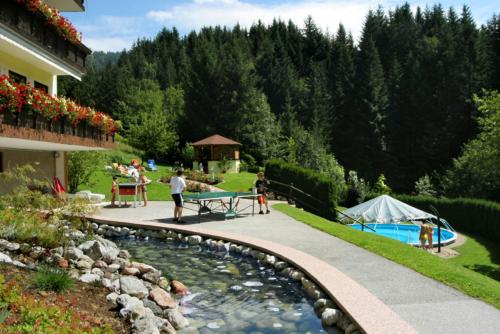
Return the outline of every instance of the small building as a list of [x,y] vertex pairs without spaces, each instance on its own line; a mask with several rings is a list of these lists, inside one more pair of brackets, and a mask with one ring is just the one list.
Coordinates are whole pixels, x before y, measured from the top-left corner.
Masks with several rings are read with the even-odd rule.
[[194,148],[194,153],[193,170],[200,170],[200,161],[203,165],[203,169],[205,173],[239,173],[240,167],[240,148],[241,144],[228,138],[216,134],[196,142],[192,144]]
[[[79,104],[66,98],[57,96],[57,79],[61,76],[70,76],[80,80],[86,71],[87,59],[92,51],[82,43],[81,36],[69,21],[60,16],[59,11],[69,11],[84,12],[84,0],[48,0],[37,2],[26,0],[1,0],[0,5],[0,93],[0,163],[0,173],[16,165],[37,164],[37,177],[51,179],[57,176],[67,190],[68,182],[67,152],[75,151],[111,149],[115,147],[114,141],[115,121],[105,114]],[[0,186],[0,194],[7,189]]]

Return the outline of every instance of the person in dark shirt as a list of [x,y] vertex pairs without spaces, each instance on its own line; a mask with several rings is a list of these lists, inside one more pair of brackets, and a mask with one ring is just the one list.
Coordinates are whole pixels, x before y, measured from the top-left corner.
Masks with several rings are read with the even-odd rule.
[[268,205],[267,196],[267,186],[269,185],[269,181],[264,178],[264,173],[260,171],[257,175],[258,179],[255,184],[255,185],[257,192],[260,196],[258,196],[259,210],[260,208],[259,214],[264,214],[263,210],[262,209],[262,205],[265,205],[266,209],[266,213],[269,214],[270,212]]

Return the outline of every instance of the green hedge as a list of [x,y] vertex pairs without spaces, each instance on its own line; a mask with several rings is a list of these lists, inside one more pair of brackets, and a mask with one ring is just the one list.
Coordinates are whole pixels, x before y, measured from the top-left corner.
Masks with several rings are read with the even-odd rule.
[[425,196],[398,195],[396,198],[408,204],[430,213],[429,205],[433,205],[439,212],[440,216],[448,221],[452,227],[461,232],[482,236],[493,241],[500,241],[500,204],[495,202],[480,199],[464,198],[457,198],[453,199],[445,198],[437,198]]
[[274,180],[288,185],[293,184],[293,186],[314,197],[313,199],[297,191],[293,191],[292,195],[296,200],[297,204],[310,212],[331,220],[336,220],[336,207],[341,187],[328,178],[310,169],[305,168],[279,160],[272,160],[267,163],[265,168],[266,178],[271,181],[270,189],[286,196],[290,193],[290,188],[271,182]]

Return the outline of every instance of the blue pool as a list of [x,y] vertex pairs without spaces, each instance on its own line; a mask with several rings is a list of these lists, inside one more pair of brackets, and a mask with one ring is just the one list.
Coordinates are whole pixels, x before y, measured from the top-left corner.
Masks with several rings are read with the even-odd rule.
[[[376,232],[366,228],[364,230],[365,232],[374,233],[412,245],[420,245],[419,237],[420,231],[420,226],[403,224],[364,224],[376,230]],[[455,242],[457,236],[455,232],[441,228],[441,245],[448,244]],[[438,240],[438,229],[434,227],[433,240],[433,244],[437,246]],[[349,226],[358,230],[361,230],[361,224],[350,224]]]

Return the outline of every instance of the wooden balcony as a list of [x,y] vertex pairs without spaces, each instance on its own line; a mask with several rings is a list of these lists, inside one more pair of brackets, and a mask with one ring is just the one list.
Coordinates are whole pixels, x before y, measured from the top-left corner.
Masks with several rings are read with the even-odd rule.
[[74,44],[63,37],[55,28],[50,25],[42,14],[30,12],[23,6],[18,4],[12,0],[2,0],[0,3],[0,25],[3,25],[40,47],[64,62],[82,72],[85,72],[86,58],[92,51],[82,44]]
[[77,126],[73,126],[68,120],[62,118],[54,122],[36,114],[14,113],[8,111],[0,114],[0,139],[5,138],[39,142],[42,146],[44,142],[47,147],[58,145],[66,147],[68,151],[72,150],[93,149],[112,149],[115,147],[114,140],[114,135],[105,134],[104,132],[84,122],[79,123]]

